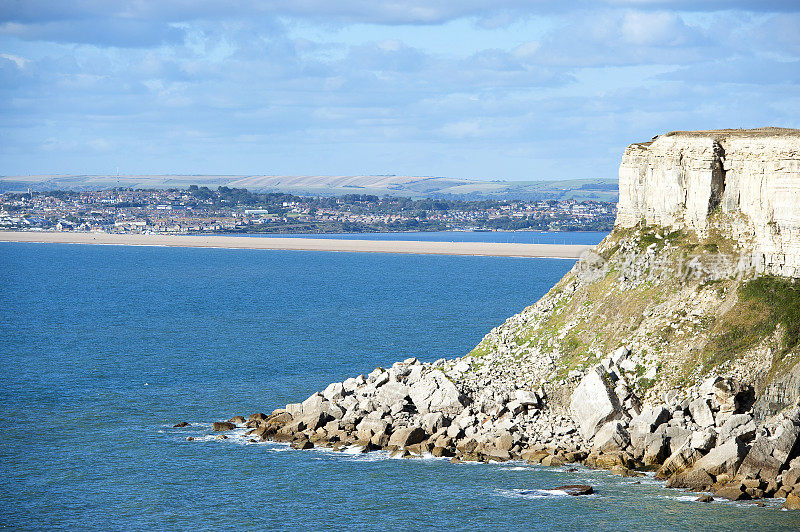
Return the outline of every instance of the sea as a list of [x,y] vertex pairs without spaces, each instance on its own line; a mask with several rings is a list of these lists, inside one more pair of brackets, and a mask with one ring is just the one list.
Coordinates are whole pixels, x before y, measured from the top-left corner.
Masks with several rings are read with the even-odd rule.
[[[516,462],[485,464],[453,464],[439,458],[393,459],[381,452],[297,451],[276,443],[248,444],[244,438],[215,439],[210,424],[238,414],[265,412],[302,399],[327,385],[412,356],[427,361],[466,354],[490,330],[535,301],[571,268],[573,261],[552,259],[14,243],[0,243],[0,360],[4,374],[0,394],[0,529],[28,530],[799,530],[800,514],[779,510],[780,501],[768,501],[764,508],[745,503],[694,503],[696,495],[666,488],[652,477],[624,478],[579,467],[545,467]],[[572,498],[553,488],[574,483],[592,484],[596,494]],[[559,233],[565,243],[596,243],[603,235]],[[497,238],[497,233],[474,233],[471,238]],[[171,428],[184,420],[190,427]]]

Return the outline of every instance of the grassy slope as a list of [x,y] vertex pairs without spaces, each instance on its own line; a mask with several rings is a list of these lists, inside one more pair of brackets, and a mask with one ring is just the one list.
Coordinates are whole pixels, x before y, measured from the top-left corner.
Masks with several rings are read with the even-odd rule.
[[[542,312],[531,307],[485,338],[469,356],[481,358],[492,352],[512,350],[507,361],[524,365],[543,353],[555,357],[553,370],[546,375],[540,371],[531,380],[541,382],[569,382],[570,371],[587,368],[621,345],[632,346],[635,366],[630,375],[641,392],[660,393],[670,388],[692,385],[710,373],[729,374],[758,386],[791,368],[800,358],[800,283],[775,277],[696,279],[673,266],[695,258],[708,267],[716,262],[719,252],[733,254],[738,251],[733,243],[713,233],[705,238],[679,231],[668,233],[658,228],[647,227],[628,230],[616,230],[596,249],[610,265],[594,279],[581,281],[575,268],[543,298],[550,310]],[[577,283],[577,290],[565,290]],[[666,271],[661,264],[672,265]]]

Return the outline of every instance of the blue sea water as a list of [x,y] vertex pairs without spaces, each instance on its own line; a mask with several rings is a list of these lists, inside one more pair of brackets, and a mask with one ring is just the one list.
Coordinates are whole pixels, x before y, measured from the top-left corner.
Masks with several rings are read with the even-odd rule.
[[[312,252],[0,243],[0,360],[5,373],[0,390],[0,527],[23,530],[184,530],[253,529],[394,530],[446,529],[459,530],[784,530],[800,528],[800,515],[736,503],[695,504],[693,495],[666,489],[652,479],[624,479],[607,473],[520,464],[456,465],[440,460],[392,460],[379,453],[362,455],[315,451],[295,451],[278,444],[245,445],[235,439],[220,441],[209,438],[211,421],[275,408],[304,398],[327,384],[412,355],[427,360],[464,354],[492,328],[537,299],[572,266],[565,260]],[[574,499],[541,490],[576,481],[594,485],[598,494]],[[185,429],[170,428],[183,419],[193,425]]]

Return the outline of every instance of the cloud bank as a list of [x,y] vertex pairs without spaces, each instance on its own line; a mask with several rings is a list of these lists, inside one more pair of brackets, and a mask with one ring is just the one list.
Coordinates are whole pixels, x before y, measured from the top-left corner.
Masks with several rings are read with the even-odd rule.
[[776,126],[800,127],[800,2],[607,0],[598,2],[501,1],[436,1],[298,0],[293,2],[177,0],[128,2],[77,0],[72,2],[0,1],[0,173],[102,172],[146,173],[337,174],[382,173],[511,179],[544,179],[615,176],[619,155],[626,144],[674,129]]

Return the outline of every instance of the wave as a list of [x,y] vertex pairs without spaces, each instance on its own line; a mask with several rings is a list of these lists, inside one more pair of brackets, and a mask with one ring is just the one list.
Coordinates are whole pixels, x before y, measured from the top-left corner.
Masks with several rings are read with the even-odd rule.
[[[494,492],[501,497],[510,498],[534,499],[572,497],[566,491],[554,489],[499,489]],[[597,497],[597,493],[589,495],[583,495],[576,498],[593,498]]]

